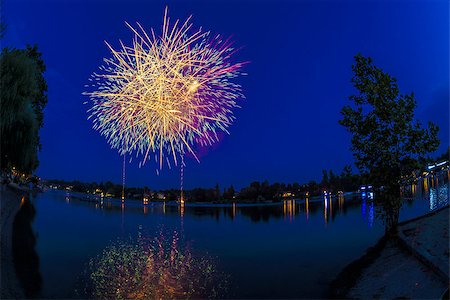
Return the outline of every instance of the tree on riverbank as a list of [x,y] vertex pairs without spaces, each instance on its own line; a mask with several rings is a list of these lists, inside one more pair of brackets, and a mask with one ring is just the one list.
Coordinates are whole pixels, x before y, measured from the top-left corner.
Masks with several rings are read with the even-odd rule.
[[0,58],[0,102],[1,164],[2,170],[7,171],[13,169],[20,173],[31,174],[38,166],[38,151],[40,148],[39,130],[43,124],[43,110],[47,102],[47,85],[43,75],[45,71],[46,67],[36,46],[27,46],[27,49],[12,49],[4,48],[1,53]]
[[352,68],[354,74],[352,82],[358,93],[349,97],[353,105],[344,107],[341,112],[343,117],[339,122],[352,134],[351,147],[358,167],[362,173],[366,173],[370,181],[379,192],[376,198],[383,208],[381,213],[386,225],[386,231],[395,228],[398,222],[399,209],[401,205],[400,194],[400,180],[402,176],[409,174],[418,167],[418,162],[428,153],[436,150],[440,143],[437,137],[439,127],[430,122],[427,128],[423,128],[421,124],[414,119],[414,111],[417,105],[413,93],[404,95],[400,94],[396,79],[372,64],[372,59],[358,54],[355,58],[355,63]]
[[329,171],[325,170],[321,170],[323,174],[321,184],[322,190],[325,190],[329,192],[335,193],[339,191],[349,192],[350,191],[357,191],[361,185],[365,183],[365,178],[359,174],[353,174],[352,169],[350,165],[345,165],[340,175],[336,175],[331,168]]

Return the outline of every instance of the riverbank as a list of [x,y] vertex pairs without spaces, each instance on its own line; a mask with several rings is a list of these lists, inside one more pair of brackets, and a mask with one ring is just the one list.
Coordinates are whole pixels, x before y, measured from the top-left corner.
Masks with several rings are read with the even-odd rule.
[[[225,206],[244,205],[278,205],[283,204],[284,201],[295,201],[298,203],[303,203],[308,202],[308,204],[317,203],[322,203],[325,198],[321,195],[305,198],[297,198],[293,197],[268,200],[246,199],[221,200],[201,201],[194,201],[186,200],[183,204],[195,206],[209,206],[211,205],[216,206],[221,205]],[[54,189],[55,192],[63,193],[67,196],[85,202],[100,203],[106,201],[115,201],[122,202],[122,199],[111,197],[102,197],[97,194],[91,194],[58,189]],[[179,205],[179,202],[175,200],[153,200],[145,201],[145,204],[150,204],[154,203],[159,204],[165,203],[169,205]],[[360,200],[360,195],[356,192],[348,192],[342,195],[348,200]],[[130,198],[126,198],[125,203],[143,203],[143,199]],[[333,197],[333,199],[338,199],[339,196],[330,194],[329,197]]]
[[449,285],[449,276],[448,269],[449,263],[448,236],[449,222],[449,205],[423,216],[399,224],[398,237],[389,239],[384,237],[373,247],[369,249],[363,256],[346,267],[331,284],[330,296],[336,298],[442,298]]
[[0,185],[0,208],[1,222],[0,243],[1,249],[0,254],[1,270],[0,283],[1,281],[0,295],[1,299],[21,299],[25,297],[24,293],[21,287],[14,267],[12,245],[13,222],[20,208],[22,196],[24,192],[19,186]]

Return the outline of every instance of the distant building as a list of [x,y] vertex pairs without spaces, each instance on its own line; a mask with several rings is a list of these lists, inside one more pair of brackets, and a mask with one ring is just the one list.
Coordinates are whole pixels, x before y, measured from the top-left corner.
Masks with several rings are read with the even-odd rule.
[[294,196],[294,194],[290,192],[283,192],[281,196],[284,198],[289,198]]
[[443,170],[449,167],[449,161],[447,160],[448,161],[444,161],[437,163],[428,165],[427,168],[428,172],[431,172]]
[[165,195],[164,194],[159,192],[160,193],[156,193],[156,198],[160,200],[164,200],[165,199]]

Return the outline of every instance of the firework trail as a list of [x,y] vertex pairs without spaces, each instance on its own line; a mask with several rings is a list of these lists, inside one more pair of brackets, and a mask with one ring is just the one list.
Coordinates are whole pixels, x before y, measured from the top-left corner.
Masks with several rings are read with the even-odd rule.
[[92,106],[88,111],[93,122],[93,128],[101,133],[113,149],[117,149],[122,156],[128,153],[139,158],[141,166],[153,155],[161,170],[164,160],[170,168],[172,160],[176,166],[180,158],[187,153],[191,153],[198,161],[195,151],[195,146],[209,146],[218,140],[218,131],[228,132],[228,128],[234,120],[233,109],[238,107],[237,101],[244,98],[240,85],[232,80],[242,74],[240,70],[244,63],[234,63],[230,60],[236,51],[229,40],[202,30],[193,30],[189,17],[183,24],[177,20],[171,26],[167,8],[164,15],[161,36],[156,36],[153,28],[148,34],[139,23],[134,27],[126,23],[134,35],[132,46],[126,46],[121,40],[119,49],[114,49],[110,44],[106,43],[112,54],[111,58],[106,59],[99,73],[94,73],[90,79],[93,91],[84,93],[92,100]]

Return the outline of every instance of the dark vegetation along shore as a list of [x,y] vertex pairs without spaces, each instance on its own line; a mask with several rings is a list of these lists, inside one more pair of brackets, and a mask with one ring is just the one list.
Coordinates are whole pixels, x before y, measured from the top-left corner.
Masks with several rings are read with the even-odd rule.
[[[255,181],[237,191],[232,185],[227,188],[221,188],[218,184],[212,188],[203,188],[199,187],[184,191],[184,201],[191,202],[229,203],[233,202],[250,203],[262,203],[278,201],[287,198],[302,198],[318,196],[322,196],[324,191],[334,194],[341,192],[358,190],[361,184],[366,183],[365,176],[352,173],[351,166],[345,166],[340,174],[336,174],[331,170],[323,170],[323,176],[320,182],[312,180],[307,183],[281,183],[277,182],[273,183]],[[121,198],[123,186],[109,181],[97,183],[95,182],[88,183],[79,181],[49,180],[43,181],[48,187],[53,188],[106,197],[117,198]],[[141,200],[145,198],[150,201],[175,201],[179,200],[180,194],[180,189],[153,190],[148,187],[125,187],[124,195],[126,199],[132,199]]]

